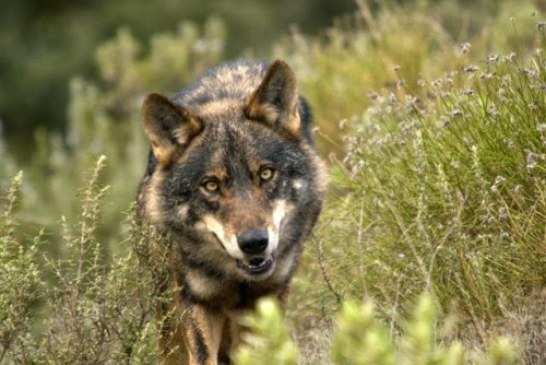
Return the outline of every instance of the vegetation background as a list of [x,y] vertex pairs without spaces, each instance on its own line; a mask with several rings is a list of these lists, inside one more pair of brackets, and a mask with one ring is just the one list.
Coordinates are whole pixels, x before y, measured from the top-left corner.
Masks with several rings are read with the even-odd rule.
[[[210,0],[206,1],[190,0],[159,0],[77,1],[57,0],[50,2],[24,0],[0,3],[0,22],[3,28],[0,37],[0,117],[3,121],[5,132],[15,150],[20,142],[28,141],[28,134],[38,128],[59,132],[66,131],[67,118],[65,106],[69,98],[68,81],[76,75],[95,79],[99,76],[95,61],[95,49],[101,43],[113,37],[120,28],[130,29],[135,39],[145,44],[154,33],[172,32],[182,20],[189,20],[201,25],[212,16],[218,16],[223,20],[227,35],[223,47],[222,58],[238,57],[245,54],[268,58],[271,45],[276,39],[289,34],[292,26],[305,33],[316,33],[320,29],[331,25],[335,18],[354,11],[356,4],[351,0],[287,1]],[[17,154],[23,159],[28,154],[19,150]]]
[[266,301],[247,321],[255,333],[235,356],[238,364],[546,364],[546,55],[546,4],[543,0],[413,1],[208,1],[121,1],[5,2],[1,4],[0,67],[0,364],[28,364],[151,363],[155,360],[153,302],[150,281],[161,250],[144,240],[134,223],[131,206],[149,148],[141,131],[139,111],[142,98],[150,91],[173,93],[214,64],[233,57],[284,58],[296,69],[301,91],[314,107],[319,148],[329,163],[332,178],[327,206],[303,258],[284,323],[274,303]]

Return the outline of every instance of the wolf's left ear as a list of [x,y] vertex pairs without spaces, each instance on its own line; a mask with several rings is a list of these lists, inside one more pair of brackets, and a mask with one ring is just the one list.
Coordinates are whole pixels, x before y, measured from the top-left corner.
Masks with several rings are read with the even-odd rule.
[[152,93],[146,97],[142,107],[144,131],[151,143],[154,156],[162,166],[166,166],[170,164],[175,157],[177,155],[184,151],[193,138],[202,131],[203,127],[202,121],[198,118],[192,115],[188,110],[181,106],[175,104],[166,97],[156,93]]
[[271,64],[262,82],[255,92],[249,97],[245,111],[248,118],[265,122],[271,126],[283,129],[295,136],[299,137],[301,135],[300,120],[298,113],[298,95],[295,75],[289,65],[283,61],[278,60]]

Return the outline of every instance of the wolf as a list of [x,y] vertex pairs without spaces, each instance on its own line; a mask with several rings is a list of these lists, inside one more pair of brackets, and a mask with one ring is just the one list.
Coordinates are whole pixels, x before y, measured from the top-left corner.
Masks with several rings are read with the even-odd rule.
[[236,61],[218,66],[171,98],[155,93],[148,95],[142,105],[143,129],[151,145],[146,172],[140,184],[137,199],[138,215],[143,226],[154,231],[157,240],[168,249],[168,282],[160,285],[159,291],[170,295],[169,302],[158,306],[159,330],[159,354],[163,364],[213,365],[230,362],[229,354],[241,340],[240,315],[253,309],[258,299],[265,296],[274,296],[282,303],[286,303],[287,294],[304,242],[317,221],[324,199],[326,180],[325,166],[315,150],[311,134],[311,112],[308,103],[298,93],[295,73],[285,61],[278,60],[270,64],[254,61]]

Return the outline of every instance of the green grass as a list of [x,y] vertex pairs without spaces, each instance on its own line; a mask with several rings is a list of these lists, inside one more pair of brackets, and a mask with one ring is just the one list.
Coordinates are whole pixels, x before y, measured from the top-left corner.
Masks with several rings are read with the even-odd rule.
[[[416,296],[425,291],[433,292],[444,312],[458,314],[461,340],[478,347],[490,341],[493,335],[511,332],[523,348],[528,337],[541,336],[536,333],[525,333],[502,323],[507,318],[522,322],[531,313],[538,317],[531,319],[544,325],[545,316],[536,308],[545,302],[536,298],[537,292],[543,296],[546,282],[546,249],[544,219],[546,215],[546,182],[545,177],[546,139],[544,119],[546,115],[544,33],[540,28],[537,35],[536,49],[527,55],[515,56],[511,53],[494,55],[479,63],[463,67],[435,80],[419,82],[421,88],[413,93],[400,82],[397,90],[377,93],[372,104],[361,116],[352,118],[346,126],[349,130],[344,138],[347,154],[333,163],[332,170],[334,192],[323,215],[321,228],[315,233],[314,250],[308,250],[301,290],[297,302],[313,300],[304,308],[318,317],[336,310],[341,302],[351,299],[374,298],[394,328],[400,328],[399,322]],[[324,277],[325,286],[316,286],[311,278]]]
[[[300,77],[300,88],[313,104],[319,129],[315,134],[330,166],[331,182],[328,200],[319,225],[306,248],[293,288],[285,324],[273,303],[266,304],[246,323],[256,331],[238,357],[239,365],[268,361],[289,364],[541,364],[546,358],[546,239],[546,83],[545,28],[538,13],[532,14],[532,4],[507,1],[496,14],[472,14],[472,25],[461,36],[443,28],[442,24],[465,24],[464,6],[441,3],[382,7],[372,16],[365,4],[351,22],[336,26],[317,39],[296,35],[273,46],[272,54],[289,60]],[[221,21],[212,18],[202,29],[184,22],[176,32],[154,36],[149,45],[138,44],[126,29],[96,51],[101,80],[73,79],[67,138],[38,133],[38,150],[21,176],[18,166],[2,151],[0,246],[0,364],[150,363],[155,360],[153,305],[159,299],[151,293],[151,282],[160,265],[159,249],[142,238],[130,209],[149,149],[140,128],[140,102],[148,91],[175,92],[178,87],[223,58],[219,47],[225,36]]]
[[[546,274],[544,262],[544,228],[541,222],[546,212],[543,162],[546,143],[543,115],[546,111],[544,92],[544,58],[541,54],[527,62],[500,56],[498,61],[481,65],[483,71],[456,73],[424,85],[421,96],[407,96],[401,100],[392,94],[379,95],[375,103],[362,117],[354,118],[349,126],[354,130],[347,137],[348,155],[332,169],[336,185],[345,188],[348,194],[333,203],[336,207],[326,211],[326,221],[335,221],[344,228],[317,233],[321,241],[334,240],[348,242],[349,247],[354,246],[354,260],[341,259],[357,278],[366,270],[367,282],[376,283],[387,280],[394,291],[404,287],[417,289],[430,288],[442,297],[468,299],[475,307],[463,306],[480,317],[498,314],[499,306],[544,284]],[[505,293],[504,288],[512,288],[510,297],[502,298],[494,292]],[[453,77],[464,79],[458,87],[451,87]],[[335,260],[336,251],[325,253],[326,260]],[[369,288],[353,285],[349,290],[364,291]],[[328,232],[342,237],[327,237]],[[346,219],[338,219],[341,211]],[[354,263],[371,258],[360,265]]]

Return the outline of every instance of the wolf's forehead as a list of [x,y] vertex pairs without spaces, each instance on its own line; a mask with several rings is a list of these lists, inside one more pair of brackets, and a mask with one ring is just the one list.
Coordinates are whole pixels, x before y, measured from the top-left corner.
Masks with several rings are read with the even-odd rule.
[[210,146],[212,150],[211,164],[235,168],[241,165],[248,165],[253,160],[260,157],[260,152],[256,145],[256,138],[251,131],[250,131],[235,123],[224,122],[216,124],[212,129],[211,134]]
[[223,115],[219,119],[212,122],[205,120],[205,127],[203,133],[191,144],[187,154],[182,156],[180,172],[187,171],[186,176],[191,180],[198,179],[204,175],[214,175],[221,177],[237,178],[238,176],[247,177],[256,172],[265,163],[275,164],[280,162],[284,165],[293,158],[283,159],[289,146],[282,137],[272,130],[256,121],[252,121],[245,118],[229,118]]

